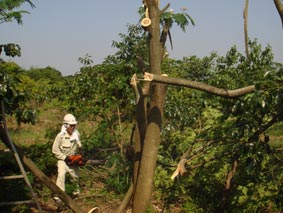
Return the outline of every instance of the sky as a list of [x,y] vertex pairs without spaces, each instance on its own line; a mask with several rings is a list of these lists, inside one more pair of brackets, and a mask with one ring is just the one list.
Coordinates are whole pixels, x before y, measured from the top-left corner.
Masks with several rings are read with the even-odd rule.
[[[32,9],[27,3],[20,8],[31,13],[23,15],[23,25],[19,25],[15,22],[0,24],[0,44],[17,43],[22,47],[22,57],[9,58],[2,55],[3,60],[14,61],[25,69],[38,68],[52,67],[58,70],[65,76],[79,72],[81,65],[77,59],[88,54],[96,64],[100,64],[109,55],[113,54],[118,50],[111,46],[113,41],[120,41],[119,33],[127,34],[127,24],[139,24],[138,8],[142,5],[142,0],[32,0],[36,7]],[[176,13],[181,11],[181,8],[187,8],[187,13],[195,20],[195,26],[189,25],[184,32],[175,24],[171,30],[173,45],[172,51],[168,42],[169,58],[179,59],[195,55],[199,57],[207,56],[212,52],[217,52],[219,56],[225,55],[234,44],[240,52],[244,55],[244,29],[243,10],[246,0],[177,0],[165,1],[161,0],[160,4],[162,9],[167,3],[171,3],[169,9],[173,9]],[[272,0],[249,0],[248,27],[249,39],[256,39],[264,47],[271,45],[274,56],[274,61],[283,63],[283,32],[280,18]]]

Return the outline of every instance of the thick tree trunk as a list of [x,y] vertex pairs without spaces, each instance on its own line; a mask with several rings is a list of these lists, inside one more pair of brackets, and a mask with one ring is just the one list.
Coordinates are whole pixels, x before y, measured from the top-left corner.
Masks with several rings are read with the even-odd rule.
[[[144,212],[151,207],[151,198],[153,186],[153,182],[158,150],[160,142],[160,135],[161,129],[164,99],[166,91],[166,86],[159,84],[151,85],[150,102],[148,114],[147,125],[144,141],[142,152],[141,162],[139,168],[138,176],[136,186],[134,191],[134,195],[133,212]],[[149,17],[151,20],[151,24],[148,29],[150,38],[150,72],[159,75],[161,74],[161,59],[162,47],[160,41],[160,23],[159,4],[159,0],[147,0],[146,4],[149,10]]]
[[135,193],[134,197],[134,201],[133,212],[145,212],[146,209],[150,207],[151,198],[151,194],[153,186],[154,171],[155,171],[157,157],[160,140],[160,134],[162,122],[163,99],[165,92],[165,87],[161,85],[155,85],[153,93],[156,94],[152,96],[151,106],[149,112],[148,120],[148,124],[145,139],[141,161]]

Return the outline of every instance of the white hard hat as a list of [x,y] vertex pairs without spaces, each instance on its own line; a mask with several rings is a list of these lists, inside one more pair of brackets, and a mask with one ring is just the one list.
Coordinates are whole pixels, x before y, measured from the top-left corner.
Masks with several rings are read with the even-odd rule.
[[73,124],[77,124],[76,118],[71,114],[66,114],[64,117],[63,122],[64,124],[68,124],[72,125]]

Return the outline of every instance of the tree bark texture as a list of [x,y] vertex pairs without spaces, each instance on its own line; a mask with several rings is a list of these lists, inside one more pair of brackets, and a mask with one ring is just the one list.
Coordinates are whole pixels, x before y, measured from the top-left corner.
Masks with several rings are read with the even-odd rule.
[[281,19],[282,27],[283,30],[283,5],[281,0],[274,0],[274,5],[275,3],[276,8]]
[[243,11],[244,25],[244,32],[245,44],[246,58],[249,59],[249,51],[248,44],[249,40],[248,33],[248,10],[249,0],[246,0],[245,4],[244,13]]
[[[147,123],[144,141],[142,151],[141,161],[140,163],[137,181],[134,192],[133,213],[144,212],[151,207],[151,198],[153,186],[153,182],[158,150],[160,142],[160,137],[164,100],[166,89],[166,85],[158,84],[151,84],[151,91],[149,95],[149,107],[147,115]],[[148,0],[144,2],[148,8],[149,16],[151,20],[151,24],[148,28],[148,31],[150,39],[150,72],[160,76],[161,70],[162,46],[160,42],[160,23],[159,4],[159,0]]]
[[145,95],[141,94],[136,109],[136,119],[135,136],[135,140],[134,161],[134,171],[133,176],[134,192],[137,184],[137,180],[139,172],[140,164],[144,142],[146,129],[147,121],[147,111],[146,106],[147,104]]
[[224,212],[227,201],[228,200],[231,189],[232,182],[231,184],[231,182],[236,172],[236,170],[238,166],[238,159],[235,159],[232,164],[232,168],[231,169],[228,173],[226,179],[226,184],[224,190],[223,189],[222,202],[221,207],[223,212]]
[[115,211],[115,213],[122,213],[127,207],[132,197],[133,193],[133,188],[134,190],[133,184],[131,184],[127,192],[122,201],[122,202]]

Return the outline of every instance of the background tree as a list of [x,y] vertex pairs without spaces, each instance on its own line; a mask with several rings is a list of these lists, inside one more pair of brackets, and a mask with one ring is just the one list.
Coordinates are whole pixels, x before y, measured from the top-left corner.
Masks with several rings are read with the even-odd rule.
[[11,0],[1,0],[0,3],[0,24],[4,23],[5,22],[10,22],[14,20],[19,24],[21,24],[23,23],[22,16],[24,14],[28,14],[29,12],[25,10],[16,10],[20,7],[25,3],[27,3],[33,8],[36,6],[29,0],[15,0],[17,1]]
[[[25,3],[29,3],[29,5],[33,8],[36,6],[29,0],[15,0],[17,1],[11,0],[1,0],[0,3],[0,24],[7,22],[10,22],[14,20],[19,24],[23,24],[22,15],[30,12],[23,10],[16,10]],[[7,56],[15,57],[16,56],[21,56],[21,49],[19,45],[13,43],[10,43],[6,44],[0,44],[0,56],[3,50]]]

